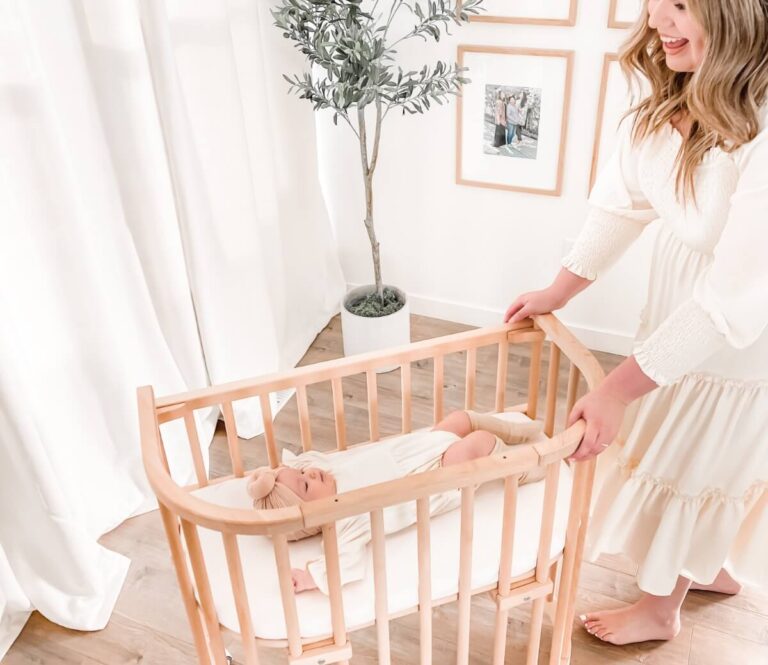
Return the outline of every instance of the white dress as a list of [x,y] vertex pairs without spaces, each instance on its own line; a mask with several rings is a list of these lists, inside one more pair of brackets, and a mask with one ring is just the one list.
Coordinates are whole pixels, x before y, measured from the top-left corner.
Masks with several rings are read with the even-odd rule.
[[711,583],[722,566],[740,582],[768,588],[768,131],[764,106],[759,136],[733,153],[711,149],[694,175],[698,207],[677,203],[673,163],[683,138],[670,124],[637,146],[630,142],[631,118],[623,122],[616,150],[601,173],[591,195],[589,219],[563,265],[580,276],[594,280],[621,255],[651,221],[661,218],[654,248],[647,301],[632,351],[642,370],[661,386],[630,404],[611,459],[595,501],[586,554],[592,561],[602,552],[628,554],[639,566],[637,581],[641,590],[657,595],[670,595],[679,574],[705,584]]

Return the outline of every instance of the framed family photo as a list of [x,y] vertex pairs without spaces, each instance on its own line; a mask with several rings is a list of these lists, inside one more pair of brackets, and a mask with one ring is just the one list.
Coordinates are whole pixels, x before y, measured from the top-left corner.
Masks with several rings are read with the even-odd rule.
[[456,184],[556,196],[561,195],[573,62],[573,51],[466,45],[458,47],[457,65],[469,68],[470,83],[464,85],[457,106]]
[[[469,17],[471,22],[492,22],[537,25],[573,26],[576,22],[577,6],[577,0],[549,0],[545,2],[538,0],[484,0],[483,7],[485,11],[482,15]],[[462,0],[457,0],[459,8]]]
[[617,28],[621,29],[630,27],[634,24],[643,8],[644,4],[644,0],[610,0],[608,24],[608,28]]

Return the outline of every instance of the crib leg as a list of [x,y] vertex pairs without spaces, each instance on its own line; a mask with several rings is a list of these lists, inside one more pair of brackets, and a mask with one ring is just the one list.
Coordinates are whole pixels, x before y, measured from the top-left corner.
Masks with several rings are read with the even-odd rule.
[[505,657],[506,643],[508,628],[509,611],[505,610],[497,609],[495,623],[495,628],[493,652],[493,665],[504,665]]
[[526,665],[536,665],[539,660],[539,654],[542,626],[545,600],[542,596],[534,600],[532,605],[530,629]]

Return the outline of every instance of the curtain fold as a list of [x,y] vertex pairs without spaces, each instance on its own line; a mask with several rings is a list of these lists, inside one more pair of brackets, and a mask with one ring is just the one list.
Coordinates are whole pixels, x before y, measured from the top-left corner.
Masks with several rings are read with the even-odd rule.
[[[92,630],[105,626],[130,562],[96,543],[100,535],[155,505],[141,465],[135,397],[135,387],[151,383],[160,395],[291,368],[339,308],[344,283],[318,181],[313,118],[308,104],[287,95],[281,72],[301,70],[303,61],[272,24],[268,2],[240,0],[193,3],[171,0],[0,0],[0,345],[0,658],[32,609],[69,628]],[[193,471],[182,424],[162,426],[171,468],[178,482],[192,482]],[[263,432],[258,399],[234,403],[239,435],[248,439]],[[219,408],[197,413],[201,445],[207,448],[219,417]],[[272,396],[276,414],[290,394]]]

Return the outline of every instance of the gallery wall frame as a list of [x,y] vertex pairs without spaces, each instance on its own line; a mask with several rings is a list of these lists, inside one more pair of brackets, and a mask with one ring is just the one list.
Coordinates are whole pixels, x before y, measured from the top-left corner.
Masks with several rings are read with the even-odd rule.
[[606,101],[608,89],[608,82],[612,67],[618,66],[618,55],[615,53],[606,53],[603,59],[597,110],[593,148],[588,189],[588,194],[592,190],[598,171],[601,145],[603,142],[603,135]]
[[635,21],[645,5],[646,0],[610,0],[608,19],[608,27],[616,29],[625,29],[633,26]]
[[[576,22],[578,0],[550,0],[549,4],[553,5],[549,11],[542,9],[540,0],[485,0],[483,6],[486,12],[482,14],[471,16],[469,20],[473,22],[505,23],[510,24],[555,26],[574,26]],[[457,0],[457,11],[461,9],[462,0]]]
[[[561,196],[573,73],[574,51],[562,50],[475,45],[459,45],[457,56],[458,67],[469,66],[470,83],[464,85],[457,104],[456,153],[456,184],[552,196]],[[506,136],[499,142],[499,112],[510,118],[510,123],[506,123]]]

